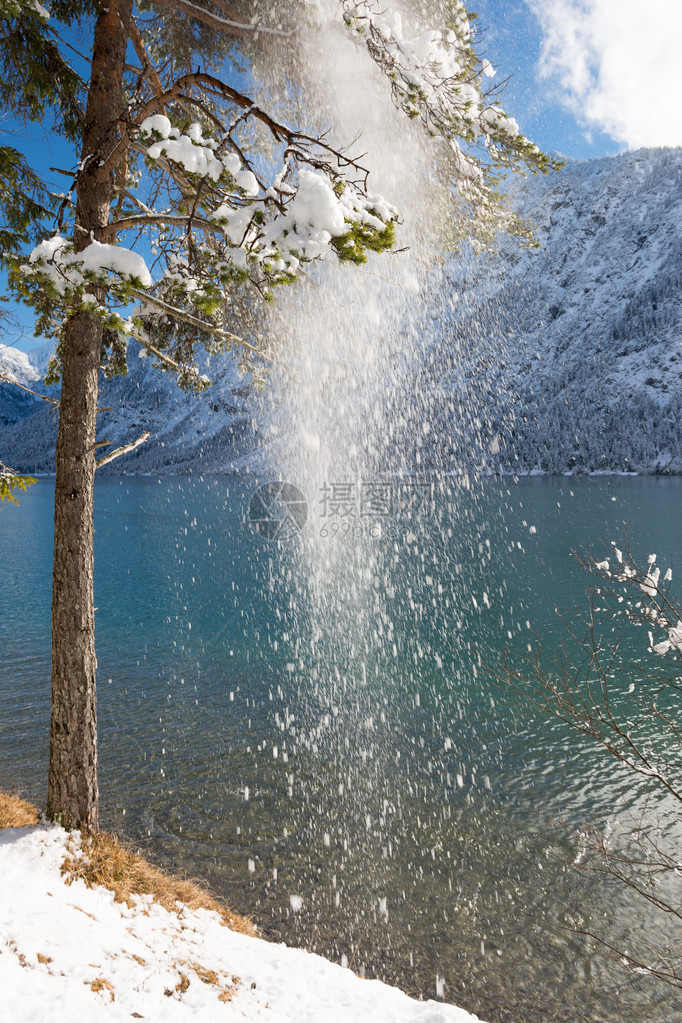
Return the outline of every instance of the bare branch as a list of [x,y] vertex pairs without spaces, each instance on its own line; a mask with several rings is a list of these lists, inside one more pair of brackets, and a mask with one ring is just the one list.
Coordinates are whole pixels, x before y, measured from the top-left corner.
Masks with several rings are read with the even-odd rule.
[[142,36],[135,20],[131,17],[130,26],[130,37],[137,55],[142,65],[143,73],[148,76],[154,93],[159,97],[163,92],[163,87],[155,67],[148,55]]
[[108,228],[113,234],[138,226],[144,227],[153,225],[186,227],[190,224],[219,235],[222,233],[216,224],[204,218],[190,215],[186,216],[150,213],[145,215],[126,217],[111,223]]
[[131,330],[130,333],[133,338],[152,355],[166,364],[170,368],[177,371],[181,368],[177,362],[154,346],[138,331]]
[[589,938],[621,960],[625,960],[630,967],[641,972],[658,978],[674,987],[682,988],[682,976],[675,968],[674,964],[670,964],[667,968],[651,964],[647,965],[641,959],[637,958],[591,931],[580,927],[574,927],[575,932]]
[[56,407],[60,407],[60,402],[55,399],[39,393],[0,372],[0,380],[18,387],[39,399],[49,403]]
[[[289,38],[293,33],[256,24],[250,24],[236,21],[231,18],[225,19],[213,14],[187,0],[153,0],[157,5],[170,9],[183,12],[217,30],[227,31],[231,35],[253,35],[261,34],[284,38]],[[218,2],[218,6],[226,10],[231,10],[224,2]]]
[[120,447],[111,452],[96,462],[96,468],[100,468],[122,455],[127,453],[135,449],[147,440],[151,434],[146,432],[134,441],[126,445]]
[[[615,830],[605,831],[597,824],[577,829],[580,853],[574,865],[615,881],[661,915],[660,922],[682,919],[682,865],[679,859],[679,836],[669,797],[682,804],[682,729],[679,724],[680,658],[682,654],[681,607],[669,592],[670,572],[662,578],[652,554],[646,567],[640,566],[626,544],[624,553],[611,543],[609,558],[598,560],[588,553],[575,555],[579,563],[606,585],[588,589],[589,612],[575,623],[562,615],[571,644],[563,643],[560,652],[546,665],[539,642],[527,656],[516,658],[505,652],[501,663],[485,669],[497,683],[523,696],[530,704],[564,722],[600,746],[605,752],[642,780],[639,791],[648,797],[644,808],[626,824],[619,813]],[[682,988],[682,960],[679,947],[666,947],[665,930],[657,931],[653,950],[642,937],[639,950],[625,951],[615,937],[603,937],[577,924],[573,928],[633,967]],[[613,627],[620,621],[627,629],[633,624],[661,630],[668,639],[655,645],[652,632],[645,648],[653,661],[640,657],[626,661],[627,647]],[[671,652],[678,662],[671,664]],[[651,811],[660,807],[657,817]]]
[[145,213],[151,216],[156,216],[155,211],[144,203],[136,196],[126,189],[122,194],[141,209]]
[[[143,291],[131,290],[132,296],[173,318],[177,319],[228,342],[236,344],[246,349],[252,353],[289,373],[288,368],[261,351],[244,339],[233,333],[222,329],[185,311]],[[143,342],[145,346],[151,349],[147,343]]]

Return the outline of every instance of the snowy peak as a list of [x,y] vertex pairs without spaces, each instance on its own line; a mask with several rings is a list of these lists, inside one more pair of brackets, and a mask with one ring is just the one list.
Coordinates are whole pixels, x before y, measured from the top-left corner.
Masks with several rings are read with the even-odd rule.
[[[17,422],[36,411],[40,403],[36,397],[7,381],[14,381],[34,389],[40,388],[42,377],[35,368],[29,356],[12,347],[0,344],[0,428]],[[5,451],[0,446],[0,461],[5,461]],[[12,463],[7,459],[8,464]]]
[[9,346],[0,343],[0,372],[4,375],[28,385],[40,380],[42,375],[34,366],[31,355]]

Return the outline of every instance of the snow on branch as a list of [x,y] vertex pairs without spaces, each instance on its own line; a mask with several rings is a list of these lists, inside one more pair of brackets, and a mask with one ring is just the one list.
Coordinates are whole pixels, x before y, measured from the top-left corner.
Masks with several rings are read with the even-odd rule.
[[46,23],[50,17],[49,11],[41,4],[36,0],[0,0],[0,18],[5,19],[22,16],[37,16],[42,22]]
[[588,554],[578,557],[579,563],[595,576],[609,583],[608,588],[601,586],[595,590],[604,604],[617,602],[620,612],[636,625],[647,626],[648,651],[662,657],[670,653],[682,658],[682,605],[671,595],[672,567],[662,573],[655,553],[648,556],[646,566],[639,562],[625,543],[622,548],[613,540],[608,546],[608,555],[599,560]]
[[73,244],[58,234],[38,244],[32,251],[23,269],[26,279],[36,275],[44,281],[47,277],[55,291],[61,294],[74,291],[90,283],[104,283],[110,272],[122,281],[138,282],[143,287],[151,286],[152,279],[144,259],[141,255],[121,246],[103,243],[93,239],[88,246],[76,253]]
[[[79,309],[100,318],[104,326],[102,367],[108,376],[125,368],[126,338],[134,334],[162,368],[174,372],[182,385],[199,392],[209,381],[194,371],[196,343],[211,351],[239,346],[250,369],[252,357],[274,362],[256,344],[226,328],[236,293],[251,286],[260,298],[269,299],[275,286],[293,283],[304,265],[323,259],[364,263],[368,251],[381,251],[392,247],[397,211],[380,196],[367,191],[367,171],[347,151],[276,121],[253,101],[214,76],[200,71],[181,77],[160,92],[160,78],[151,75],[153,96],[142,94],[129,110],[114,164],[105,152],[100,156],[121,180],[113,218],[89,243],[76,245],[60,232],[36,246],[27,258],[14,263],[13,282],[40,312],[39,329],[60,339],[63,321]],[[242,137],[252,138],[252,121],[266,129],[276,143],[269,181],[257,176]],[[58,379],[60,346],[50,379]],[[127,307],[134,298],[140,303],[131,316]],[[188,121],[190,109],[201,119]]]
[[450,3],[451,18],[448,27],[442,30],[429,29],[413,38],[405,34],[401,15],[369,0],[342,0],[344,23],[353,36],[366,47],[371,57],[389,80],[394,102],[411,119],[419,119],[428,135],[448,146],[455,186],[462,197],[471,202],[481,220],[495,221],[495,227],[530,237],[530,230],[504,208],[495,187],[498,171],[528,169],[534,173],[557,169],[560,165],[541,152],[537,146],[522,135],[514,118],[507,115],[495,101],[495,91],[485,83],[496,74],[489,61],[478,56],[474,47],[468,13],[461,0]]

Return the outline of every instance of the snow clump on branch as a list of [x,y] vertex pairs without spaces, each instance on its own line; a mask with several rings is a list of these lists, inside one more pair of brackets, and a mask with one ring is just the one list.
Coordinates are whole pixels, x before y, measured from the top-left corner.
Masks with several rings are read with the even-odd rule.
[[469,15],[461,0],[450,4],[448,26],[442,30],[430,29],[412,38],[405,34],[401,16],[366,0],[343,0],[343,17],[347,28],[357,40],[364,42],[371,57],[390,81],[394,103],[412,119],[419,119],[430,137],[441,140],[449,153],[454,188],[475,214],[468,233],[475,247],[486,248],[497,230],[506,230],[532,243],[532,229],[505,206],[497,187],[500,172],[529,170],[534,173],[557,169],[561,165],[548,157],[520,132],[518,123],[493,102],[495,92],[484,86],[484,80],[492,78],[496,73],[489,61],[478,56],[473,43]]
[[638,597],[641,592],[649,599],[645,602],[627,593],[618,597],[619,602],[625,602],[625,613],[637,624],[648,624],[661,630],[666,637],[655,643],[653,631],[649,631],[649,651],[659,656],[663,656],[672,650],[682,657],[682,608],[671,597],[668,584],[672,582],[672,569],[668,568],[661,579],[661,568],[656,564],[657,554],[649,554],[646,568],[640,566],[629,551],[622,552],[612,540],[611,545],[617,565],[612,566],[608,558],[598,561],[589,558],[585,564],[589,570],[607,580],[624,584],[633,590]]
[[[207,381],[191,371],[197,339],[210,351],[237,342],[250,354],[257,352],[253,345],[223,329],[224,315],[238,286],[251,283],[266,300],[273,286],[294,282],[302,264],[331,257],[342,261],[365,262],[367,250],[381,251],[392,247],[397,210],[379,196],[366,193],[366,170],[322,141],[276,126],[285,143],[283,166],[268,188],[260,183],[229,133],[215,139],[196,121],[180,129],[165,113],[146,116],[132,132],[136,152],[147,160],[151,175],[176,184],[182,200],[167,210],[152,209],[132,197],[108,229],[111,238],[119,238],[136,229],[157,236],[149,241],[155,259],[153,277],[143,257],[122,245],[94,240],[78,253],[61,233],[39,244],[19,266],[15,278],[40,313],[39,327],[43,333],[61,338],[63,323],[78,307],[99,316],[107,332],[103,348],[113,353],[102,362],[105,372],[122,372],[125,365],[125,338],[131,333],[157,358],[160,368],[175,371],[182,386],[201,391]],[[112,306],[125,306],[134,298],[139,302],[131,318],[125,319]],[[59,345],[53,380],[58,379]]]
[[93,241],[84,249],[75,254],[73,244],[58,234],[40,243],[33,249],[23,270],[27,277],[39,274],[44,278],[48,278],[57,292],[62,295],[80,288],[91,282],[104,282],[109,271],[122,278],[146,288],[151,286],[152,278],[145,261],[141,255],[121,246]]
[[252,171],[243,169],[241,161],[236,153],[230,152],[222,156],[216,154],[220,144],[214,139],[207,139],[203,137],[201,125],[195,122],[191,124],[187,132],[182,134],[178,128],[172,126],[171,121],[164,115],[157,114],[146,118],[139,127],[139,136],[157,136],[158,140],[146,148],[146,155],[154,161],[164,156],[183,167],[186,173],[210,178],[215,184],[224,179],[226,174],[233,180],[238,190],[248,197],[258,196],[259,188],[257,180]]

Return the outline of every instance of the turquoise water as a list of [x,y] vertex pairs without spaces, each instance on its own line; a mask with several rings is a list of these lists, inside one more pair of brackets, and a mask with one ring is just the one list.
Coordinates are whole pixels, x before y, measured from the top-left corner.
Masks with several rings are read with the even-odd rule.
[[[113,479],[101,481],[96,488],[96,586],[102,809],[104,825],[116,829],[160,862],[206,878],[238,908],[252,913],[268,935],[310,948],[429,998],[439,993],[490,1020],[674,1021],[682,1015],[680,996],[595,955],[571,927],[574,917],[626,942],[653,923],[618,887],[574,870],[571,831],[555,823],[603,822],[642,803],[641,789],[571,732],[535,714],[521,698],[493,686],[477,663],[495,660],[506,645],[523,651],[537,629],[551,649],[564,635],[554,607],[584,606],[584,579],[570,550],[629,535],[636,550],[680,561],[682,480],[661,478],[523,479],[516,483],[441,481],[415,501],[394,482],[365,516],[359,498],[323,482],[308,494],[308,520],[300,533],[277,545],[252,529],[247,512],[256,484],[230,479]],[[45,479],[23,496],[19,508],[0,507],[0,786],[16,785],[40,802],[46,774],[49,700],[49,628],[52,484]],[[292,913],[290,895],[302,896],[302,911]]]

